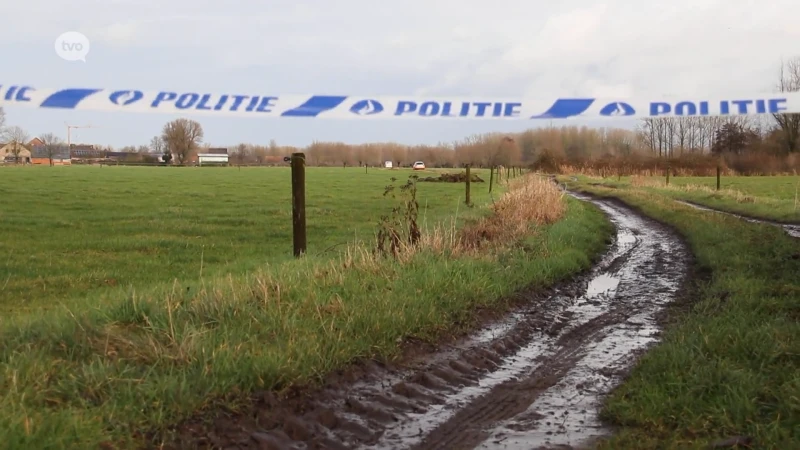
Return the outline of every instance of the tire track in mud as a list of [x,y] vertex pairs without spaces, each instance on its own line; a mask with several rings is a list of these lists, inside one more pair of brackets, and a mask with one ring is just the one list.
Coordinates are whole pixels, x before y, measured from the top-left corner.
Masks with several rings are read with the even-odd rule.
[[735,217],[742,220],[752,223],[766,224],[782,228],[789,236],[796,238],[800,238],[800,224],[786,223],[764,219],[756,218],[725,211],[698,204],[693,202],[682,200],[674,200],[678,203],[703,211],[712,212]]
[[[617,244],[607,267],[600,267],[592,281],[606,288],[602,294],[590,284],[586,292],[566,310],[572,313],[571,323],[557,335],[533,365],[518,378],[506,381],[481,398],[457,412],[454,416],[412,448],[419,450],[444,448],[523,449],[588,444],[593,437],[607,433],[597,419],[603,395],[616,385],[639,351],[654,340],[657,330],[655,313],[675,296],[682,283],[689,258],[688,252],[680,240],[664,227],[642,218],[629,209],[608,201],[594,201],[606,212],[617,227]],[[572,194],[582,200],[593,201],[579,194]]]
[[261,401],[246,417],[219,418],[212,424],[185,426],[180,432],[182,440],[175,448],[341,449],[486,449],[562,448],[589,444],[594,437],[611,433],[597,419],[603,397],[619,383],[640,352],[657,339],[658,327],[656,313],[676,296],[686,276],[691,256],[680,238],[669,229],[612,200],[596,199],[575,192],[569,195],[597,204],[617,227],[616,240],[598,264],[587,274],[551,290],[548,296],[532,295],[523,307],[471,337],[398,370],[374,365],[358,381],[334,384],[290,407],[274,399]]

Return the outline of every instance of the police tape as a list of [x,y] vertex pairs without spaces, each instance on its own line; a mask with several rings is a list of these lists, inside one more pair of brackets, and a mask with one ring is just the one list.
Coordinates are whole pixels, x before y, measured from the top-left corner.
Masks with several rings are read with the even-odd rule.
[[551,119],[621,117],[637,118],[681,116],[724,116],[783,113],[800,113],[800,92],[784,93],[754,93],[732,97],[695,97],[640,99],[578,97],[568,98],[539,99],[379,96],[373,97],[338,95],[276,95],[163,91],[117,90],[90,88],[40,89],[25,85],[0,85],[0,105],[24,106],[42,109],[184,114],[188,113],[222,116],[279,117],[307,117],[340,119],[359,118],[451,118],[474,119]]

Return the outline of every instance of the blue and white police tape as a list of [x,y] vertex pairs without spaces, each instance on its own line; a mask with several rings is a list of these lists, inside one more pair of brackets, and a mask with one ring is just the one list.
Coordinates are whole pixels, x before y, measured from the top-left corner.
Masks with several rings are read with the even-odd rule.
[[676,98],[569,98],[533,99],[384,96],[369,97],[342,95],[273,95],[251,92],[246,94],[163,91],[118,90],[89,88],[41,89],[25,85],[0,85],[0,105],[21,106],[45,109],[154,113],[200,114],[221,116],[351,118],[371,119],[428,118],[494,119],[547,119],[619,117],[640,118],[678,116],[721,116],[782,113],[800,113],[800,92],[786,93],[750,93],[733,97],[713,97],[691,96]]

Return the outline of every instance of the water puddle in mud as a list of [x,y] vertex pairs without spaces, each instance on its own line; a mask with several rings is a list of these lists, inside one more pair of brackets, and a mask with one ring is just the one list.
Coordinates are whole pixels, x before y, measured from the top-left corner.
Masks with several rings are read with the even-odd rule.
[[489,342],[499,337],[503,336],[513,329],[523,317],[523,315],[519,313],[514,313],[506,319],[491,326],[483,330],[474,337],[468,340],[466,344],[481,343]]
[[753,223],[765,224],[780,227],[790,236],[796,238],[800,238],[800,225],[792,224],[786,224],[768,220],[763,220],[745,216],[704,206],[691,202],[679,200],[674,200],[678,203],[700,210],[717,213],[730,216]]
[[607,274],[602,274],[592,279],[587,288],[587,296],[594,297],[603,294],[612,294],[619,284],[620,280],[618,277],[614,277]]
[[[624,367],[630,365],[635,352],[656,341],[657,328],[652,322],[644,327],[614,327],[604,339],[593,346],[586,356],[556,385],[541,396],[523,413],[497,426],[491,436],[476,449],[485,450],[527,450],[537,447],[566,446],[578,446],[609,433],[599,419],[596,412],[602,407],[601,396],[611,390],[620,380],[620,373],[608,367]],[[639,321],[651,322],[648,317],[638,316]]]

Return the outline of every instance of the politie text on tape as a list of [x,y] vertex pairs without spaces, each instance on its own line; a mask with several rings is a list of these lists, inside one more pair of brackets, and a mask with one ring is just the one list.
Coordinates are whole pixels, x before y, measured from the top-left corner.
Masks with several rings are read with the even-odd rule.
[[549,119],[623,117],[636,118],[675,116],[720,116],[787,113],[800,113],[800,92],[786,93],[753,93],[727,98],[704,98],[697,95],[675,100],[661,98],[563,98],[541,99],[411,97],[389,96],[370,97],[343,95],[300,94],[281,95],[258,93],[217,93],[88,88],[43,89],[27,85],[0,84],[0,105],[28,107],[46,109],[109,111],[117,112],[201,114],[224,116],[329,118],[342,119],[404,119],[408,118],[431,119],[435,118],[488,119]]

